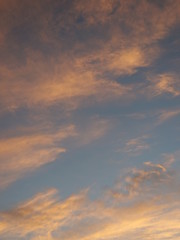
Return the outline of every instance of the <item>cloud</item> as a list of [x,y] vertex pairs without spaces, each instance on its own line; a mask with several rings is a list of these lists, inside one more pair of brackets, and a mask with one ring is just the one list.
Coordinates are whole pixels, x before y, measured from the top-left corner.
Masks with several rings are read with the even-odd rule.
[[133,169],[119,180],[117,181],[116,186],[113,190],[110,191],[110,193],[114,197],[121,200],[125,201],[128,199],[134,199],[137,195],[137,197],[141,196],[141,198],[149,196],[149,194],[153,193],[154,195],[154,189],[160,189],[160,186],[165,185],[169,182],[171,181],[171,173],[169,169],[172,163],[172,156],[166,156],[164,163],[160,164],[158,164],[150,162],[144,162],[144,169],[139,169],[135,168]]
[[125,143],[125,147],[121,149],[117,150],[118,151],[122,151],[129,154],[135,155],[139,155],[144,151],[150,148],[150,145],[145,141],[150,137],[146,135],[143,136],[135,138],[133,138],[129,140]]
[[1,160],[0,165],[0,187],[1,189],[8,186],[8,185],[25,175],[25,174],[37,169],[45,164],[55,161],[61,152],[62,153],[67,150],[61,146],[61,141],[75,134],[75,130],[73,125],[69,125],[71,126],[66,126],[61,128],[54,133],[45,132],[35,133],[31,133],[33,134],[19,136],[2,138],[0,140],[0,156]]
[[[105,24],[108,28],[112,23],[112,28],[114,28],[122,35],[121,39],[125,36],[131,36],[136,42],[141,36],[142,44],[149,42],[154,41],[163,37],[168,31],[171,26],[179,19],[178,12],[180,5],[178,1],[167,1],[160,4],[156,1],[149,1],[143,0],[136,2],[130,0],[126,1],[112,0],[111,1],[105,0],[96,1],[92,0],[91,2],[85,2],[82,0],[75,1],[73,6],[75,9],[73,19],[81,16],[83,21],[81,23],[87,26],[101,24],[102,28]],[[169,20],[167,24],[165,16],[167,16]],[[114,26],[115,23],[118,23],[118,26]],[[132,40],[127,38],[130,42]],[[148,28],[145,27],[148,25]],[[153,11],[153,15],[151,14]]]
[[[141,47],[137,46],[125,46],[123,47],[117,46],[116,49],[112,49],[111,45],[113,45],[113,43],[110,44],[106,46],[106,44],[103,49],[97,50],[96,51],[96,52],[84,57],[81,61],[85,62],[86,66],[90,68],[94,67],[93,68],[98,74],[102,74],[102,75],[107,72],[111,73],[113,75],[122,76],[127,75],[131,75],[138,71],[138,68],[142,67],[146,67],[150,64],[152,63],[158,52],[158,51],[155,47],[156,51],[155,50],[151,48],[147,49],[142,49]],[[97,64],[92,64],[92,63],[96,63]]]
[[[160,5],[155,1],[152,2],[144,0],[140,1],[109,1],[103,0],[98,2],[92,1],[89,3],[79,0],[81,1],[75,1],[75,13],[77,20],[79,16],[84,20],[79,25],[79,29],[84,30],[85,28],[96,29],[98,33],[99,30],[98,25],[103,29],[100,34],[104,36],[104,39],[100,38],[98,34],[94,35],[93,35],[91,40],[95,47],[88,51],[84,58],[89,59],[96,63],[93,67],[97,65],[98,71],[111,71],[112,73],[122,75],[135,73],[141,67],[146,67],[151,64],[160,54],[161,48],[158,44],[158,40],[165,38],[169,32],[180,20],[178,14],[180,7],[179,1],[167,1]],[[86,42],[82,42],[82,46],[85,46]],[[169,19],[168,24],[165,18]]]
[[33,127],[28,126],[17,128],[13,128],[6,132],[0,139],[0,190],[5,188],[11,184],[19,179],[43,166],[48,163],[56,161],[59,157],[61,153],[65,153],[67,149],[66,148],[63,143],[63,141],[68,139],[68,144],[71,146],[80,147],[91,143],[98,139],[103,137],[108,131],[112,125],[111,120],[104,119],[97,117],[91,118],[86,122],[81,119],[81,120],[77,126],[73,125],[54,124],[53,127],[51,122],[43,119],[37,120],[40,121],[41,125],[33,125]]
[[[60,59],[59,65],[52,60],[53,63],[46,62],[41,57],[35,56],[30,57],[28,64],[24,67],[12,71],[7,68],[3,68],[1,73],[5,79],[0,84],[2,90],[1,99],[1,108],[12,110],[14,110],[20,107],[30,107],[45,106],[45,107],[58,104],[68,106],[75,108],[91,97],[91,101],[104,101],[125,95],[129,90],[129,88],[114,81],[110,81],[101,79],[97,79],[93,72],[83,70],[83,66],[76,66],[74,61],[66,62],[65,59],[63,63]],[[27,76],[32,81],[26,80]],[[12,79],[16,79],[13,83]]]
[[84,18],[85,24],[89,25],[93,25],[99,23],[105,23],[109,20],[111,19],[111,14],[114,8],[114,7],[118,6],[118,1],[116,0],[109,0],[111,1],[104,0],[96,1],[92,0],[91,2],[85,2],[81,0],[77,0],[79,1],[75,1],[74,6],[77,16],[80,14],[82,14],[83,18]]
[[150,84],[148,88],[149,94],[152,98],[153,97],[164,94],[169,94],[175,97],[180,95],[180,88],[179,81],[179,77],[174,74],[170,73],[162,73],[164,74],[160,74],[156,76],[154,76],[149,78]]
[[112,121],[111,121],[107,119],[102,119],[98,117],[93,117],[89,119],[85,125],[86,126],[83,126],[77,127],[77,132],[76,141],[77,145],[84,145],[89,144],[94,141],[101,138],[109,131],[112,126]]
[[1,221],[0,230],[0,234],[6,238],[7,228],[12,233],[8,234],[10,238],[13,231],[19,238],[26,237],[29,233],[30,239],[33,239],[34,235],[38,237],[38,236],[43,237],[44,234],[49,234],[52,230],[56,230],[56,228],[65,225],[74,218],[78,218],[78,211],[83,205],[84,200],[85,202],[86,191],[82,192],[77,195],[72,195],[68,198],[64,200],[60,200],[57,194],[57,189],[49,189],[48,191],[38,194],[31,199],[18,206],[10,211],[7,211],[0,214]]
[[[161,44],[159,40],[165,39],[168,35],[179,23],[180,2],[178,0],[156,1],[142,0],[138,1],[132,0],[123,1],[113,0],[86,1],[82,0],[68,1],[53,1],[49,0],[29,1],[0,1],[0,25],[1,29],[0,38],[0,107],[2,112],[11,111],[17,111],[21,109],[30,110],[40,108],[51,111],[54,107],[59,110],[74,110],[81,107],[113,100],[125,103],[129,100],[140,95],[154,97],[166,94],[175,97],[179,96],[179,85],[178,76],[174,73],[163,73],[148,77],[148,84],[141,82],[129,78],[141,68],[145,68],[153,64],[154,60],[161,55]],[[168,161],[161,163],[145,162],[142,168],[133,168],[103,194],[99,199],[91,200],[87,195],[87,190],[72,195],[63,200],[59,197],[57,189],[50,189],[37,195],[9,210],[0,212],[0,238],[4,239],[51,240],[78,240],[161,239],[178,239],[180,230],[179,191],[174,185],[175,175],[171,167],[173,156],[164,156]],[[36,131],[26,134],[18,134],[0,139],[0,188],[2,189],[25,175],[48,163],[55,161],[67,149],[63,145],[63,140],[75,136],[78,144],[88,144],[105,135],[111,126],[110,120],[88,118],[88,123],[75,129],[74,125],[67,125],[57,129],[57,122],[52,130]],[[145,136],[128,140],[125,144],[125,153],[139,154],[150,147]],[[161,110],[155,115],[161,123],[179,114],[179,109]],[[134,113],[131,117],[146,119],[145,115]]]
[[[15,110],[21,107],[30,107],[60,105],[64,105],[76,108],[84,102],[89,102],[89,97],[93,102],[112,99],[119,97],[126,97],[131,98],[132,94],[132,87],[127,84],[121,84],[113,80],[108,80],[107,73],[114,75],[130,75],[135,73],[139,68],[149,66],[159,54],[159,46],[155,43],[166,36],[171,28],[179,21],[178,13],[180,8],[179,1],[167,1],[161,8],[157,3],[143,0],[139,2],[129,1],[106,0],[89,2],[79,0],[75,1],[71,4],[59,3],[54,2],[53,5],[50,0],[28,3],[19,4],[19,0],[15,0],[12,5],[10,1],[1,4],[3,14],[2,19],[3,30],[0,37],[0,41],[4,44],[1,48],[2,53],[1,66],[1,79],[0,86],[1,90],[0,105],[4,111]],[[155,95],[160,94],[165,91],[175,95],[179,94],[175,87],[171,76],[164,75],[160,77],[160,82],[155,85]],[[102,31],[98,34],[100,22]],[[56,8],[59,14],[53,13]],[[66,9],[61,12],[60,9]]]
[[157,237],[157,239],[171,239],[179,236],[179,197],[177,188],[174,188],[174,174],[171,173],[171,156],[162,163],[157,164],[150,162],[145,162],[143,169],[132,169],[125,178],[121,180],[121,184],[127,187],[128,194],[124,194],[124,189],[119,185],[118,193],[124,195],[124,199],[112,193],[113,187],[106,192],[106,196],[102,195],[101,199],[91,200],[88,196],[88,190],[81,191],[80,193],[74,194],[62,200],[58,197],[58,193],[56,189],[50,189],[37,195],[14,208],[0,213],[1,224],[0,225],[0,236],[7,240],[13,236],[17,239],[25,238],[29,240],[45,239],[52,240],[64,239],[65,240],[97,240],[101,239],[105,240],[116,239],[149,239],[153,237]]
[[160,111],[160,113],[158,115],[158,119],[157,124],[161,124],[166,121],[179,115],[180,114],[180,110],[179,109],[175,109],[173,110],[164,110]]

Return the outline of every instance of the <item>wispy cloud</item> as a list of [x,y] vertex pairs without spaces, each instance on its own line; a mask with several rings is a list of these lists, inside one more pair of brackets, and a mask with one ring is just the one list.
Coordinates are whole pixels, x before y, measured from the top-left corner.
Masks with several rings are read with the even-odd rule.
[[85,145],[95,141],[96,140],[101,138],[109,131],[112,126],[112,122],[110,120],[98,118],[99,117],[92,117],[94,118],[90,118],[85,125],[85,126],[81,127],[83,126],[77,127],[77,131],[76,142],[77,145]]
[[[63,1],[40,0],[36,1],[0,0],[0,113],[2,121],[0,143],[0,190],[11,197],[16,189],[6,187],[43,166],[58,160],[63,153],[72,148],[77,156],[82,158],[81,149],[88,157],[92,152],[87,145],[103,138],[104,149],[94,148],[91,170],[102,164],[102,181],[98,182],[97,171],[93,180],[101,185],[118,170],[112,166],[106,167],[107,159],[97,159],[109,155],[108,148],[113,148],[115,142],[123,142],[122,148],[118,150],[125,155],[126,162],[121,161],[123,166],[132,166],[127,171],[121,168],[116,183],[97,194],[99,198],[91,198],[89,188],[61,198],[57,189],[53,188],[43,192],[39,188],[39,193],[9,209],[7,201],[6,210],[0,210],[0,238],[4,240],[14,239],[43,240],[122,240],[128,239],[163,240],[180,239],[180,203],[179,180],[175,175],[179,168],[174,169],[172,164],[179,154],[163,154],[164,161],[153,161],[147,159],[161,151],[178,148],[174,143],[178,136],[173,136],[173,143],[169,144],[168,139],[162,139],[162,127],[155,137],[160,140],[160,148],[152,149],[150,155],[145,154],[152,148],[150,138],[154,139],[154,131],[163,123],[179,116],[180,112],[179,107],[167,108],[177,102],[180,94],[179,71],[176,66],[166,67],[167,62],[172,63],[179,42],[175,39],[180,21],[180,0],[95,0],[87,1],[83,0]],[[73,161],[77,176],[83,168],[82,178],[87,177],[82,186],[90,181],[89,161],[79,168],[72,157],[66,166]],[[65,192],[73,191],[74,183],[67,189],[67,181],[62,181]],[[61,179],[68,179],[69,184],[74,180],[72,176],[64,174]],[[118,152],[111,156],[112,161],[117,157]],[[161,61],[160,57],[166,57],[170,59]],[[165,49],[173,45],[175,50]],[[97,150],[103,151],[101,156],[97,154]],[[134,156],[133,161],[129,161],[128,157]],[[17,181],[12,187],[19,186]],[[116,120],[121,122],[114,126]],[[37,179],[43,179],[40,174]],[[159,146],[156,140],[155,147]],[[30,185],[32,179],[28,178]]]
[[159,191],[159,195],[161,195],[161,191],[160,189],[161,187],[165,187],[167,192],[169,191],[168,188],[170,182],[171,184],[172,178],[172,172],[169,170],[175,158],[173,155],[165,155],[163,157],[164,159],[163,163],[144,162],[144,167],[143,169],[139,169],[135,168],[127,172],[123,175],[121,177],[117,182],[114,188],[109,191],[109,192],[113,197],[118,199],[121,201],[134,200],[135,197],[143,199],[144,197],[146,198],[150,196],[152,197],[156,191],[157,196],[156,197],[158,196],[157,190]]
[[127,141],[123,150],[122,148],[122,152],[123,151],[130,154],[137,155],[141,154],[144,150],[146,150],[150,148],[150,146],[147,142],[147,139],[150,137],[146,135],[143,136],[135,138],[133,138]]
[[[110,81],[101,79],[97,79],[93,72],[83,70],[83,66],[73,66],[74,62],[60,62],[60,69],[58,69],[57,63],[52,64],[48,67],[49,62],[41,62],[42,58],[38,58],[38,62],[32,58],[29,61],[28,65],[17,70],[2,69],[2,73],[4,76],[4,81],[0,82],[1,90],[1,107],[3,108],[12,110],[21,107],[28,107],[47,106],[54,105],[58,103],[75,108],[77,105],[82,104],[84,100],[91,98],[91,101],[102,101],[115,98],[120,96],[124,96],[129,90],[129,88],[114,81]],[[33,81],[22,79],[22,75],[26,78],[26,74]],[[12,80],[15,78],[16,80],[13,84]],[[46,71],[49,67],[50,69]]]
[[71,126],[66,126],[56,131],[56,133],[34,133],[27,135],[6,138],[0,139],[0,156],[1,160],[0,165],[0,188],[4,188],[16,180],[22,177],[26,173],[28,173],[38,168],[43,165],[56,160],[59,154],[64,152],[67,150],[63,147],[61,147],[61,142],[66,138],[75,134],[75,130],[73,125]]
[[157,125],[158,124],[160,124],[166,121],[179,115],[180,113],[180,109],[176,109],[172,110],[161,110],[158,115]]
[[156,76],[154,76],[149,78],[150,84],[148,88],[149,94],[149,95],[153,97],[156,96],[164,94],[169,94],[175,97],[179,95],[180,95],[180,90],[179,77],[174,74],[168,73],[162,73],[164,74],[160,74]]
[[12,129],[9,133],[10,136],[0,138],[0,189],[3,189],[8,186],[12,183],[21,178],[26,174],[36,170],[46,164],[54,161],[58,159],[61,153],[66,153],[67,148],[63,142],[67,138],[70,144],[70,145],[78,147],[89,144],[103,137],[108,131],[112,125],[111,121],[95,117],[90,119],[85,123],[81,122],[78,126],[72,125],[60,125],[52,127],[51,122],[45,124],[42,118],[41,121],[41,126],[27,127],[29,126],[22,127],[18,129],[18,135],[13,136],[13,131],[15,134],[17,129]]
[[[161,164],[156,164],[149,162],[144,162],[144,169],[133,169],[130,176],[129,173],[119,186],[117,194],[114,194],[115,189],[112,188],[108,193],[107,197],[97,200],[90,200],[87,195],[87,190],[81,192],[73,195],[63,200],[59,199],[56,189],[51,189],[46,192],[41,193],[23,203],[18,205],[16,208],[0,213],[1,221],[0,230],[0,234],[3,238],[14,236],[18,239],[25,237],[32,240],[39,239],[71,239],[75,240],[80,239],[86,240],[111,239],[137,239],[142,238],[147,240],[157,235],[157,239],[171,239],[179,234],[179,206],[177,189],[173,187],[174,178],[170,170],[169,159]],[[124,189],[121,188],[124,180],[125,187],[128,194],[124,193]],[[122,196],[124,196],[126,202],[125,206]],[[109,204],[112,200],[114,204]],[[121,197],[116,196],[119,194]]]
[[28,237],[29,233],[32,240],[34,236],[39,236],[48,235],[52,231],[56,230],[58,227],[66,225],[70,221],[77,218],[78,220],[78,213],[79,209],[83,206],[83,202],[85,201],[86,191],[83,192],[76,195],[73,195],[68,198],[64,200],[60,200],[57,194],[57,189],[49,189],[47,192],[40,193],[29,200],[20,205],[16,208],[10,211],[4,212],[0,214],[1,221],[0,228],[0,232],[1,236],[7,236],[5,234],[8,228],[11,232],[8,237],[12,238],[11,237],[12,231],[18,237]]

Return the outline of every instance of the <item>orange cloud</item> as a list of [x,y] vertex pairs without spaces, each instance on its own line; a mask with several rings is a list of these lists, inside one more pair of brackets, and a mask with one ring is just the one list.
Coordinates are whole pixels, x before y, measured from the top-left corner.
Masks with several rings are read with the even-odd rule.
[[[140,0],[142,1],[135,2],[132,0],[123,1],[115,0],[103,0],[97,1],[93,0],[89,2],[85,2],[82,0],[78,0],[74,2],[74,14],[72,14],[73,20],[81,15],[84,19],[83,23],[87,25],[93,25],[100,24],[103,26],[109,23],[113,23],[112,25],[117,22],[119,24],[116,28],[122,35],[122,39],[126,34],[128,35],[136,37],[135,40],[141,37],[142,41],[141,43],[145,43],[159,39],[163,37],[168,31],[170,26],[172,26],[179,18],[178,13],[180,6],[179,1],[168,1],[161,3],[154,1]],[[166,21],[166,17],[168,17],[169,21]],[[131,31],[126,32],[125,29],[129,30]],[[124,29],[122,26],[124,23]],[[148,24],[148,28],[146,27]],[[131,41],[131,39],[128,40]]]
[[17,236],[22,237],[26,237],[27,234],[32,234],[31,240],[34,235],[41,236],[45,235],[59,227],[64,225],[68,222],[72,220],[73,214],[76,219],[76,212],[82,207],[85,200],[85,191],[77,195],[73,195],[68,198],[64,200],[60,200],[57,196],[57,189],[51,189],[46,192],[37,195],[31,199],[20,205],[17,208],[10,211],[1,213],[0,216],[1,220],[0,229],[0,234],[3,236],[7,232],[7,228],[11,232],[9,236],[11,237],[11,233],[14,232]]
[[[3,15],[3,30],[0,36],[0,41],[11,40],[12,48],[18,50],[16,58],[10,51],[8,45],[3,46],[3,51],[10,57],[1,64],[1,80],[0,84],[1,92],[0,100],[1,104],[1,109],[5,111],[15,109],[22,107],[48,106],[58,104],[64,104],[75,108],[90,98],[95,101],[111,99],[124,96],[132,97],[132,87],[110,80],[104,77],[106,72],[110,72],[117,75],[132,74],[136,72],[138,68],[148,66],[159,55],[159,46],[155,43],[160,39],[164,38],[169,31],[179,20],[179,12],[180,6],[179,1],[168,1],[161,7],[154,2],[142,0],[138,2],[131,1],[103,0],[86,2],[88,1],[76,0],[68,7],[60,3],[67,10],[58,15],[53,17],[53,8],[56,4],[52,5],[51,1],[46,1],[47,9],[41,8],[41,2],[24,3],[19,6],[19,1],[13,1],[12,5],[10,1],[1,4]],[[164,92],[168,92],[174,95],[180,94],[174,84],[173,80],[169,81],[170,76],[161,76],[159,82],[155,86],[155,96]],[[26,25],[30,25],[29,30],[30,38],[24,43],[26,47],[19,49],[20,44],[13,40],[16,34],[13,35],[13,28]],[[103,30],[103,37],[95,34],[86,39],[77,41],[75,30],[83,32],[88,28],[93,28],[98,31],[98,24],[100,23]],[[36,51],[31,43],[32,35],[40,45],[51,43],[52,53],[48,56],[40,50]],[[58,32],[64,29],[68,32],[72,32],[72,39],[61,39]],[[22,58],[18,56],[20,50],[25,60],[22,65]],[[12,40],[7,38],[6,33],[12,33]],[[83,19],[81,23],[77,23],[80,16]],[[67,50],[66,40],[70,42]],[[32,14],[25,14],[27,10]],[[14,17],[9,13],[14,12]],[[30,31],[32,28],[35,33]]]
[[[62,146],[62,141],[68,138],[72,145],[79,146],[90,143],[104,136],[111,127],[111,122],[105,119],[101,119],[97,117],[96,118],[92,118],[86,123],[76,127],[74,125],[62,126],[53,130],[50,122],[43,127],[42,127],[44,122],[41,118],[41,126],[35,126],[31,128],[25,127],[26,128],[13,129],[5,134],[11,134],[8,138],[8,136],[0,138],[0,190],[5,188],[15,181],[25,176],[25,174],[30,173],[48,163],[52,162],[56,160],[60,154],[66,152],[66,147]],[[12,137],[13,131],[17,132],[18,130],[18,135]]]
[[121,201],[125,201],[128,199],[133,199],[137,196],[141,195],[141,197],[148,195],[153,192],[152,190],[158,187],[158,189],[160,185],[166,185],[170,180],[171,182],[171,178],[168,167],[169,168],[171,164],[170,158],[167,158],[165,162],[162,164],[156,164],[149,162],[144,162],[144,169],[137,169],[135,168],[131,171],[124,177],[123,175],[123,180],[121,179],[118,181],[114,189],[110,190],[110,195],[111,193],[114,198],[120,199]]
[[[110,46],[114,44],[111,42],[107,46],[105,45],[103,49],[101,46],[100,50],[96,50],[96,52],[88,55],[81,59],[80,57],[81,62],[85,63],[85,66],[89,67],[90,69],[93,67],[93,71],[94,71],[100,74],[101,72],[102,74],[107,71],[108,71],[115,75],[131,75],[135,73],[138,69],[140,67],[145,67],[149,65],[154,59],[157,55],[158,51],[155,47],[156,51],[150,48],[148,49],[142,49],[141,47],[137,46],[123,46],[122,48],[118,46],[114,49]],[[97,62],[94,66],[91,66],[93,62]]]
[[180,91],[179,78],[173,74],[168,73],[164,73],[156,76],[152,77],[149,78],[150,84],[148,88],[149,94],[151,96],[156,96],[164,94],[170,94],[175,97],[179,95],[180,95]]
[[161,110],[159,114],[158,113],[158,117],[157,124],[160,124],[166,121],[179,115],[180,114],[180,110],[178,109],[175,109],[171,110]]
[[[137,194],[132,194],[130,199],[127,195],[124,202],[122,198],[109,194],[101,199],[92,201],[88,198],[86,190],[62,200],[58,196],[57,190],[51,189],[46,192],[41,193],[23,203],[19,204],[16,208],[6,211],[0,213],[0,236],[4,238],[9,237],[26,238],[32,240],[42,239],[55,240],[61,239],[70,240],[96,240],[103,239],[107,240],[114,239],[143,239],[147,240],[157,236],[157,239],[171,239],[179,235],[179,213],[179,195],[173,183],[175,179],[170,177],[169,167],[170,159],[161,164],[157,164],[146,162],[143,169],[133,169],[131,177],[127,176],[123,181],[128,185],[128,190]],[[120,192],[125,190],[119,189]]]
[[[27,107],[44,106],[48,106],[56,104],[66,105],[75,108],[85,100],[90,98],[94,101],[102,101],[118,97],[123,96],[129,91],[129,88],[114,81],[110,81],[101,79],[97,79],[93,72],[88,70],[84,71],[83,66],[76,66],[76,62],[72,61],[63,63],[60,59],[60,70],[57,63],[52,64],[48,67],[49,63],[39,58],[36,61],[33,57],[26,66],[12,71],[7,68],[1,68],[4,79],[5,80],[0,82],[1,92],[1,107],[5,109],[15,109],[23,106]],[[30,82],[24,79],[27,75],[32,79],[35,74],[35,79]],[[12,78],[17,79],[12,83]]]
[[4,188],[16,180],[22,177],[26,173],[28,173],[38,168],[43,165],[56,160],[59,154],[64,152],[67,150],[61,146],[61,141],[66,138],[75,134],[74,126],[68,126],[63,128],[56,131],[56,133],[40,133],[14,137],[4,138],[0,138],[0,156],[1,160],[0,165],[0,188]]

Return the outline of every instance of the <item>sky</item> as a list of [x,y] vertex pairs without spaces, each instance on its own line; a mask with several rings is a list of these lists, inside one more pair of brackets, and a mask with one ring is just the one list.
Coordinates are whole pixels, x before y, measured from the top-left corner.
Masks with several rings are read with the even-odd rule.
[[180,240],[180,113],[180,0],[0,0],[0,239],[5,240],[151,240]]

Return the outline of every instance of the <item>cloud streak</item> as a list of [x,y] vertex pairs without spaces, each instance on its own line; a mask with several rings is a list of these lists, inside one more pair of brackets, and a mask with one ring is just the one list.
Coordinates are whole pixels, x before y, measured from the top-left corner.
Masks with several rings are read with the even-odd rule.
[[118,152],[122,151],[129,154],[134,155],[139,155],[144,151],[149,149],[150,147],[151,146],[147,143],[147,139],[150,137],[146,135],[143,136],[135,138],[133,138],[129,140],[125,143],[125,147],[121,149],[118,150]]
[[[131,173],[131,177],[127,176],[124,180],[126,186],[129,193],[128,195],[124,195],[125,199],[117,197],[117,195],[108,193],[105,198],[97,200],[90,200],[87,195],[88,191],[86,190],[62,200],[58,196],[57,190],[53,189],[38,194],[31,199],[17,206],[16,208],[6,211],[0,213],[1,222],[0,227],[0,235],[6,239],[14,235],[18,240],[25,237],[29,240],[42,239],[56,240],[63,239],[67,240],[71,239],[75,240],[80,239],[86,240],[111,239],[137,239],[142,238],[147,240],[155,236],[159,239],[171,239],[179,235],[179,202],[176,188],[167,188],[175,181],[170,177],[171,171],[169,171],[170,165],[169,159],[164,164],[156,164],[149,162],[144,162],[144,169],[133,169]],[[119,190],[123,195],[124,190],[120,187]],[[164,190],[159,191],[163,186]],[[124,207],[124,200],[127,202]],[[109,203],[113,201],[113,205]]]
[[65,147],[61,147],[61,141],[75,134],[75,130],[73,125],[71,126],[67,126],[59,130],[55,133],[33,133],[29,135],[5,138],[0,140],[0,156],[1,160],[0,165],[0,187],[1,189],[6,187],[13,182],[22,177],[26,173],[32,172],[34,170],[48,163],[56,160],[60,153],[62,153],[66,151]]

